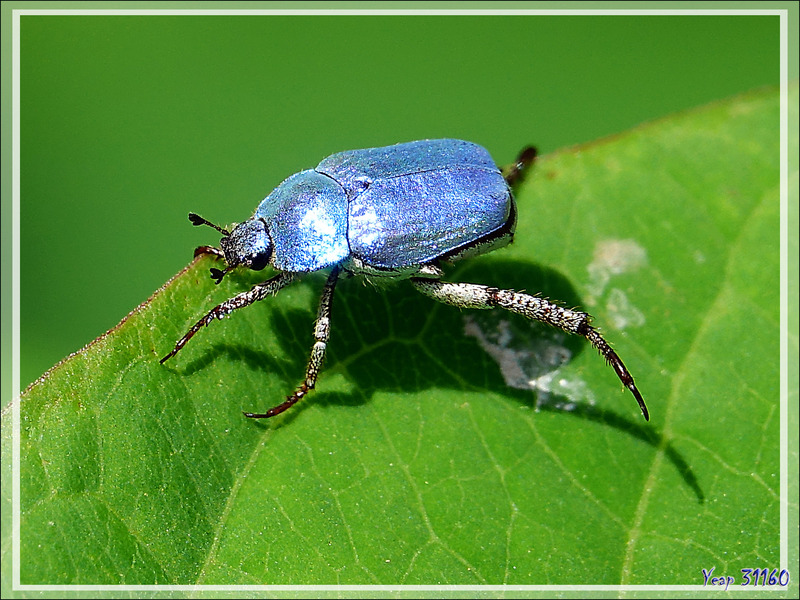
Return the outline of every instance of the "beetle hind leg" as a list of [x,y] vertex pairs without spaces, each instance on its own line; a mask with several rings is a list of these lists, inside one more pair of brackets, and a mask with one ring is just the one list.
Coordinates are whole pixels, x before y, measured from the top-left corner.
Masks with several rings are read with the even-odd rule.
[[636,399],[645,419],[649,421],[649,413],[642,397],[631,375],[619,357],[597,330],[590,323],[591,317],[586,313],[564,308],[546,299],[524,293],[476,284],[462,283],[451,283],[428,279],[412,278],[412,282],[419,291],[441,302],[462,308],[489,309],[497,307],[519,314],[529,319],[542,322],[558,328],[566,332],[583,336],[591,343],[614,369],[622,383],[629,389]]
[[317,377],[323,363],[330,332],[330,326],[331,308],[334,290],[339,276],[340,269],[338,266],[333,268],[324,287],[321,297],[314,329],[315,342],[312,348],[304,380],[293,394],[282,403],[263,413],[243,413],[247,418],[267,418],[275,416],[285,411],[294,405],[315,387]]
[[503,169],[503,175],[508,185],[513,186],[517,184],[523,179],[528,168],[535,160],[538,154],[537,148],[531,146],[526,146],[519,154],[516,161],[511,165]]

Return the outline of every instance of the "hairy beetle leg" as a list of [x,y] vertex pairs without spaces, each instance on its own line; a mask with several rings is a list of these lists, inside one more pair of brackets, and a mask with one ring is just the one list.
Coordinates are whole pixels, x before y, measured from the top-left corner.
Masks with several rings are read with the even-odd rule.
[[503,168],[503,175],[508,185],[513,186],[520,182],[524,178],[526,169],[535,161],[538,154],[537,149],[532,146],[526,146],[519,154],[515,163],[507,167]]
[[239,294],[216,306],[195,324],[176,344],[173,350],[160,360],[161,364],[177,354],[202,327],[207,326],[215,319],[221,319],[228,315],[234,310],[245,307],[270,295],[274,294],[287,285],[294,279],[294,274],[283,272],[267,281],[256,285],[250,290]]
[[264,413],[242,413],[248,418],[269,418],[284,412],[300,400],[315,387],[318,374],[323,362],[329,337],[332,300],[339,273],[339,267],[334,267],[329,276],[322,293],[314,329],[315,342],[312,348],[306,372],[305,379],[292,396],[287,397],[286,401],[281,404],[270,409]]
[[203,245],[205,246],[199,246],[195,248],[193,256],[196,257],[203,255],[212,255],[224,259],[225,257],[224,252],[221,250],[212,246]]
[[533,320],[542,322],[558,328],[566,332],[583,336],[591,343],[614,369],[622,383],[629,389],[636,399],[645,419],[649,421],[649,413],[642,397],[634,382],[633,378],[619,357],[595,328],[590,323],[591,318],[587,313],[566,309],[546,299],[519,292],[476,284],[462,283],[449,283],[430,279],[412,278],[412,282],[419,291],[441,302],[463,308],[488,309],[499,307]]

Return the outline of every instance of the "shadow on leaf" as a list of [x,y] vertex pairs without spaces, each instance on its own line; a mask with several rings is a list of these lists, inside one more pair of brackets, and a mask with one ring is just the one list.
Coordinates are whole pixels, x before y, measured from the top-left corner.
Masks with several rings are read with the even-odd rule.
[[[485,390],[509,397],[538,410],[565,414],[614,427],[663,450],[701,504],[705,498],[691,467],[669,441],[648,426],[551,389],[544,391],[528,384],[537,378],[545,379],[583,350],[594,351],[584,339],[500,310],[464,311],[436,302],[416,292],[409,282],[401,281],[375,286],[358,277],[341,279],[334,301],[331,332],[326,361],[318,381],[339,372],[353,383],[353,391],[316,392],[276,419],[252,422],[255,427],[263,429],[286,426],[308,407],[359,406],[368,402],[375,392],[418,393],[437,388],[478,391]],[[313,337],[314,312],[293,309],[283,312],[280,319],[273,318],[272,327],[278,340],[292,340],[280,361],[269,354],[238,344],[217,344],[187,366],[183,374],[190,375],[225,355],[243,361],[251,371],[290,373],[283,396],[271,398],[255,396],[248,401],[260,411],[280,403],[302,381]],[[552,269],[521,263],[495,260],[490,263],[474,262],[452,270],[444,280],[478,283],[540,294],[567,307],[583,307],[580,299],[568,280]],[[465,319],[484,331],[499,329],[501,336],[515,338],[515,357],[524,356],[524,364],[518,364],[521,385],[514,385],[513,377],[487,349],[486,341],[465,335]],[[299,285],[313,285],[317,294],[322,280],[315,275]],[[609,377],[615,376],[609,366]]]

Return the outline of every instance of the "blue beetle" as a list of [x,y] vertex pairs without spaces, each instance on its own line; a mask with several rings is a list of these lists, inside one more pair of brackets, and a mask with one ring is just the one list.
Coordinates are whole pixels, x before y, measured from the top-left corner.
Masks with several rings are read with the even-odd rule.
[[302,274],[323,269],[331,269],[321,297],[314,332],[315,340],[302,385],[282,403],[263,413],[244,413],[248,418],[270,418],[288,409],[314,388],[329,338],[332,297],[340,272],[396,279],[408,278],[419,291],[439,301],[463,308],[488,309],[498,307],[585,337],[613,367],[621,381],[633,393],[646,420],[650,417],[641,395],[623,362],[590,322],[589,314],[565,308],[538,296],[475,284],[442,282],[441,263],[487,252],[511,242],[516,220],[516,207],[510,186],[519,179],[525,166],[534,160],[536,150],[527,147],[505,177],[484,148],[468,141],[444,139],[416,141],[386,147],[340,152],[327,157],[315,168],[290,176],[261,202],[251,218],[228,231],[192,213],[188,216],[194,225],[208,225],[222,233],[221,249],[205,248],[227,261],[225,270],[210,270],[218,284],[227,272],[240,265],[259,271],[269,265],[280,272],[276,276],[214,307],[183,336],[161,363],[173,357],[203,326],[279,291]]

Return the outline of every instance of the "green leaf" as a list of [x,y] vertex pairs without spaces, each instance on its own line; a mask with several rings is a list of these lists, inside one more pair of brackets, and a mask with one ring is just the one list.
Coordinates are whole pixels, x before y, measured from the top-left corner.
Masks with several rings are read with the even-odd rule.
[[[158,364],[180,336],[211,307],[265,277],[263,273],[232,273],[217,287],[208,276],[215,259],[201,256],[104,336],[50,370],[24,394],[21,405],[21,583],[37,584],[700,584],[702,567],[735,576],[742,567],[779,567],[779,97],[771,88],[648,124],[622,135],[541,157],[517,195],[519,218],[514,245],[456,265],[446,278],[525,290],[587,309],[633,373],[651,411],[649,425],[607,364],[584,343],[497,311],[461,311],[421,296],[405,281],[379,290],[357,278],[343,280],[337,289],[328,357],[316,391],[284,415],[257,423],[241,415],[278,405],[303,377],[323,274],[316,274],[199,332],[174,359]],[[10,439],[10,415],[3,414],[3,440]],[[552,367],[553,352],[567,363]]]

